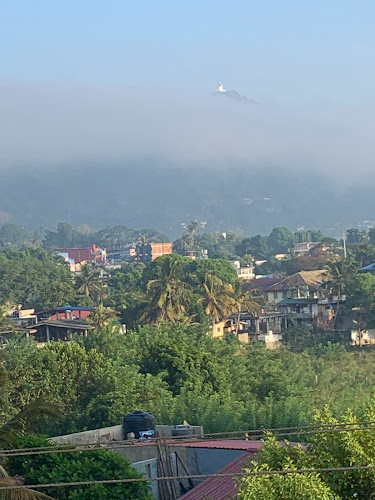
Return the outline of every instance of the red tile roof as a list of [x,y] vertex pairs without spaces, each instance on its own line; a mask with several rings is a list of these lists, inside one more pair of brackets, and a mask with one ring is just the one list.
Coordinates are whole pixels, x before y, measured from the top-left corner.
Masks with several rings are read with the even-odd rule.
[[254,453],[258,452],[262,446],[262,441],[242,440],[226,439],[228,440],[199,440],[187,442],[183,442],[175,444],[175,446],[180,446],[200,448],[208,448],[242,450]]
[[[180,500],[200,500],[204,499],[211,500],[221,500],[234,498],[237,493],[236,482],[236,478],[232,477],[212,477],[205,480],[180,498]],[[230,463],[224,468],[219,471],[219,473],[232,473],[237,474],[241,473],[244,465],[253,458],[251,452],[246,452]]]

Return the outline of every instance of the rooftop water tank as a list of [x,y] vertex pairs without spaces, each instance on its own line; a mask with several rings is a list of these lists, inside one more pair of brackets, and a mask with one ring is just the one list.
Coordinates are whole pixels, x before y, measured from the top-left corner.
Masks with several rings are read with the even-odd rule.
[[123,439],[127,439],[129,433],[133,433],[136,439],[142,438],[144,433],[149,436],[154,434],[156,422],[154,415],[152,413],[140,410],[136,410],[132,412],[125,415],[122,422],[123,428]]

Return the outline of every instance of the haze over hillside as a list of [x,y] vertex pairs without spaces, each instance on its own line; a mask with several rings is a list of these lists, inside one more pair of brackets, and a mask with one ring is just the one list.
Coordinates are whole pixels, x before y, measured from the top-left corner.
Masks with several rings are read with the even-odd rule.
[[206,231],[243,230],[245,234],[266,233],[276,226],[285,224],[295,231],[300,225],[309,228],[322,228],[329,234],[340,235],[344,228],[353,226],[365,219],[371,219],[375,211],[375,205],[371,185],[366,186],[361,181],[344,189],[336,187],[333,181],[315,172],[301,172],[297,175],[294,170],[239,167],[215,169],[213,176],[212,167],[198,168],[179,167],[174,169],[157,159],[132,159],[119,164],[96,164],[47,168],[28,168],[22,172],[3,169],[0,173],[0,222],[12,221],[30,228],[53,225],[62,220],[75,224],[88,223],[95,228],[105,225],[124,224],[130,227],[152,227],[175,237],[181,232],[181,222],[186,222],[194,218],[201,222],[207,222]]
[[243,105],[235,99],[217,98],[210,92],[185,92],[104,86],[15,85],[3,82],[0,97],[2,115],[0,143],[0,222],[12,221],[31,228],[64,220],[73,223],[87,223],[95,227],[119,223],[134,227],[153,227],[174,237],[181,231],[181,223],[193,218],[206,223],[207,231],[238,229],[247,233],[267,233],[275,226],[286,225],[295,230],[300,226],[322,228],[330,234],[341,234],[343,228],[356,225],[362,220],[375,218],[375,212],[371,184],[373,122],[370,108],[364,110],[354,106],[350,111],[341,105],[306,105],[296,108],[274,104]]

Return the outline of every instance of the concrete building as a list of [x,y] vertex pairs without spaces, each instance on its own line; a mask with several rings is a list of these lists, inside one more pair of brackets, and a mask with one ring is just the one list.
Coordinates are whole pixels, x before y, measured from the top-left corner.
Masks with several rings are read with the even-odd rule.
[[294,253],[296,256],[301,255],[307,254],[310,250],[314,248],[320,244],[320,242],[303,242],[301,243],[296,243],[294,246]]
[[238,278],[248,280],[253,279],[255,278],[254,267],[255,266],[241,266],[239,260],[233,260],[235,261],[230,261],[231,264],[236,270]]
[[[123,432],[122,425],[110,427],[50,438],[52,442],[63,445],[70,444],[81,446],[92,444],[103,445],[103,447],[110,445],[112,450],[129,459],[131,465],[150,479],[154,498],[158,500],[165,497],[160,494],[161,482],[151,480],[163,475],[160,464],[163,459],[163,453],[168,455],[169,471],[173,475],[190,475],[215,474],[232,462],[246,455],[249,458],[253,458],[262,446],[262,442],[240,439],[207,440],[200,437],[204,434],[201,426],[182,426],[184,433],[190,428],[192,435],[180,436],[180,440],[172,435],[181,430],[181,426],[156,426],[156,436],[163,436],[167,438],[165,444],[154,441],[122,441]],[[175,498],[189,498],[190,493],[199,494],[202,480],[185,479],[178,482],[174,480]],[[196,495],[194,498],[203,498]]]
[[143,262],[150,262],[163,255],[167,255],[172,253],[173,247],[173,243],[167,242],[169,243],[158,243],[140,244],[136,245],[135,252],[136,253],[135,260]]
[[[275,305],[285,299],[304,298],[319,298],[321,294],[320,289],[321,286],[327,278],[327,270],[317,270],[315,271],[301,271],[278,281],[276,283],[272,284],[264,290],[266,297],[265,297],[270,304]],[[256,287],[256,282],[253,286]]]
[[56,252],[65,258],[66,261],[72,266],[85,262],[89,262],[93,264],[101,264],[105,263],[106,259],[106,250],[101,248],[94,244],[87,248],[77,248],[57,249]]

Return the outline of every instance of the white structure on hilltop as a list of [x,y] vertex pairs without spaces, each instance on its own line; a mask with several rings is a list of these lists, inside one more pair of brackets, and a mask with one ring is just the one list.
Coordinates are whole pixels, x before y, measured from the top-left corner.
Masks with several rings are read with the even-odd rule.
[[218,85],[217,92],[223,93],[226,92],[226,91],[222,83],[220,82],[218,82]]

